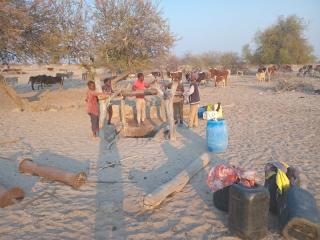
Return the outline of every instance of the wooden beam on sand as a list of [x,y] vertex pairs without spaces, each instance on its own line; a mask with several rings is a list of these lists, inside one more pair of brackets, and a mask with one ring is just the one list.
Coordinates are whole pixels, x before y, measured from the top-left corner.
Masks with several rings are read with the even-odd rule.
[[20,160],[19,167],[19,171],[22,173],[26,173],[43,177],[46,179],[61,182],[71,186],[76,189],[80,188],[83,184],[85,184],[87,177],[85,173],[83,172],[78,173],[78,174],[67,172],[63,170],[35,163],[34,163],[32,159],[28,158],[23,158]]
[[22,189],[18,187],[10,188],[12,189],[7,189],[1,185],[0,186],[0,207],[2,208],[12,204],[14,204],[15,200],[19,200],[23,199],[25,195]]
[[176,192],[181,191],[184,187],[196,173],[206,166],[207,166],[210,161],[209,153],[204,153],[199,157],[195,160],[184,170],[171,180],[163,185],[160,186],[151,193],[143,197],[142,204],[146,210],[150,210],[158,206],[170,195]]

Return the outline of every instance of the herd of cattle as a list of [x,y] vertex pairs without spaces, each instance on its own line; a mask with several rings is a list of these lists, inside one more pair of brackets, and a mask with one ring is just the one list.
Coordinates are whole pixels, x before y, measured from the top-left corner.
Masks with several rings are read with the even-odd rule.
[[63,83],[66,78],[71,78],[73,74],[72,72],[68,72],[66,73],[56,73],[56,76],[41,75],[33,76],[30,77],[29,80],[28,84],[31,83],[32,90],[36,90],[35,89],[34,87],[36,83],[38,85],[38,89],[41,88],[43,89],[46,85],[47,86],[55,84],[60,84],[61,88],[63,85]]
[[[214,80],[213,81],[216,88],[220,83],[222,86],[226,86],[228,82],[231,73],[230,69],[225,68],[221,69],[213,68],[209,68],[209,71],[202,71],[198,70],[192,71],[181,71],[171,72],[167,71],[167,77],[171,78],[172,80],[176,79],[181,80],[184,73],[187,82],[191,82],[191,76],[196,76],[195,78],[199,85],[204,84],[210,80]],[[277,72],[288,73],[293,72],[292,66],[288,64],[280,65],[259,66],[255,74],[257,79],[259,82],[266,81],[270,81],[273,75]],[[315,77],[320,76],[320,65],[305,65],[299,69],[297,75],[299,77],[304,77],[308,76],[311,77]],[[161,72],[152,72],[151,74],[156,78],[160,77],[164,78]],[[236,71],[236,75],[243,75],[245,71]]]
[[[179,71],[173,72],[167,71],[167,77],[172,79],[173,80],[182,80],[183,74],[185,75],[185,78],[187,82],[191,82],[192,78],[195,78],[196,81],[199,85],[204,84],[210,79],[214,79],[213,80],[216,86],[221,83],[224,86],[226,86],[228,80],[231,72],[229,69],[223,69],[209,68],[209,70],[207,71],[202,71],[198,70],[192,71],[185,71],[187,72]],[[162,72],[154,72],[150,73],[156,78],[159,77],[163,77],[161,73]]]
[[[216,69],[218,68],[210,68],[206,71],[202,71],[198,69],[191,71],[177,71],[173,72],[167,71],[167,76],[168,78],[181,80],[184,75],[187,82],[190,82],[194,77],[199,85],[205,85],[210,81],[212,81],[216,87],[219,85],[223,86],[227,85],[231,74],[231,70],[226,68]],[[259,82],[270,81],[272,77],[276,72],[289,73],[293,72],[292,66],[288,64],[278,65],[259,66],[255,73],[247,69],[237,69],[236,72],[233,68],[233,72],[237,75],[254,74]],[[39,89],[49,85],[58,84],[62,87],[65,79],[69,79],[73,77],[73,72],[66,71],[66,73],[56,73],[56,76],[40,75],[30,77],[28,84],[30,83],[32,90],[35,90],[35,86]],[[304,65],[298,70],[297,75],[299,77],[320,77],[320,65]],[[17,77],[6,77],[5,82],[10,85],[15,85],[19,82]],[[151,72],[154,77],[160,79],[164,79],[163,73],[159,71]],[[6,73],[10,71],[21,72],[23,72],[19,69],[4,69],[2,72]],[[53,71],[53,68],[48,68],[47,71]],[[86,78],[82,80],[87,80],[87,73]]]

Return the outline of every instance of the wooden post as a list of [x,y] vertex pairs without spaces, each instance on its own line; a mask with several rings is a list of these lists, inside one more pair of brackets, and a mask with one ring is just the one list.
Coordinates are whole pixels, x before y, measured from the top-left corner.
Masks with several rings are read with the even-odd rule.
[[187,168],[180,173],[170,181],[161,186],[160,186],[151,193],[143,197],[143,207],[146,209],[152,209],[159,205],[170,195],[176,192],[180,192],[193,176],[209,163],[210,159],[208,153],[204,153],[190,164]]
[[19,171],[22,173],[27,173],[40,176],[50,180],[57,181],[64,183],[71,186],[76,189],[80,188],[86,181],[87,175],[83,172],[81,172],[77,174],[73,173],[70,173],[56,168],[34,163],[32,159],[28,158],[24,158],[20,161],[19,166]]
[[173,100],[178,84],[178,82],[173,80],[171,89],[167,89],[165,92],[165,100],[164,100],[167,117],[167,121],[169,126],[170,140],[176,140],[176,132],[174,118],[173,104]]
[[121,99],[120,104],[120,113],[121,121],[123,128],[122,127],[124,135],[126,134],[126,121],[125,106],[125,100],[123,99]]
[[0,206],[1,208],[5,207],[14,203],[14,200],[20,200],[24,198],[24,192],[19,187],[15,187],[10,189],[9,190],[4,187],[1,184],[0,187]]
[[160,116],[162,120],[163,121],[167,121],[166,115],[165,102],[163,98],[161,98],[160,103]]

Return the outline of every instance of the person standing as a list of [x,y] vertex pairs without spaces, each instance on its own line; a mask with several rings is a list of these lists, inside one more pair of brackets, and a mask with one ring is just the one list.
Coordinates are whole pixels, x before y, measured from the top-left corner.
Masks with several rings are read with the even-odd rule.
[[198,111],[200,103],[200,94],[198,85],[196,81],[197,80],[197,76],[194,74],[192,74],[191,77],[191,82],[189,90],[184,93],[184,95],[189,97],[190,108],[189,121],[188,127],[191,128],[198,127]]
[[99,131],[99,110],[98,97],[102,98],[106,98],[106,96],[104,93],[100,93],[96,92],[96,90],[95,83],[92,81],[88,81],[87,85],[88,87],[87,95],[85,100],[87,104],[87,112],[90,117],[91,122],[91,126],[93,137],[94,139],[98,139]]
[[[103,93],[107,94],[110,98],[113,92],[114,93],[113,89],[112,88],[111,82],[111,78],[106,78],[104,81],[104,86],[103,84],[102,89]],[[113,115],[113,111],[111,102],[110,101],[108,108],[107,107],[108,115],[108,125],[112,124],[111,123],[111,120]]]
[[[143,93],[142,93],[143,94],[136,95],[136,102],[137,118],[137,122],[138,126],[139,126],[144,123],[146,116],[145,96]],[[137,76],[138,78],[133,85],[132,90],[145,90],[145,89],[150,87],[150,84],[144,82],[144,74],[140,72]]]

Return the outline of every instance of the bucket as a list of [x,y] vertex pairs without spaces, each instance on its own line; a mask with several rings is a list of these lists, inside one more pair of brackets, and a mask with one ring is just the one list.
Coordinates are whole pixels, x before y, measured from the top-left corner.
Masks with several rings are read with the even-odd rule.
[[198,118],[203,119],[203,114],[206,110],[206,107],[200,107],[198,110]]
[[224,119],[223,119],[216,121],[212,120],[208,120],[207,122],[206,133],[206,138],[208,150],[210,152],[214,152],[216,153],[223,152],[227,149],[228,143],[228,135],[226,123]]

